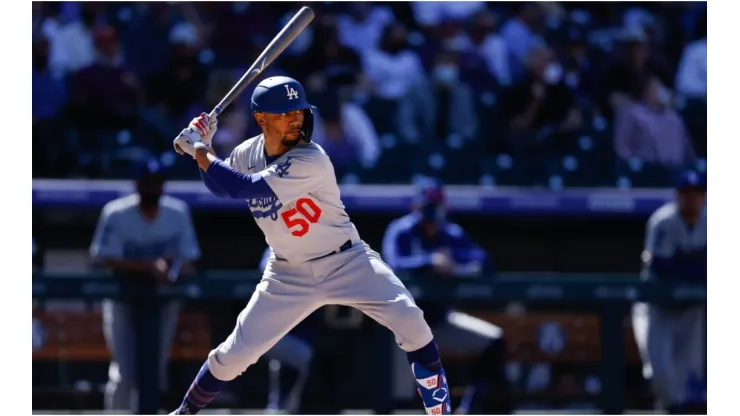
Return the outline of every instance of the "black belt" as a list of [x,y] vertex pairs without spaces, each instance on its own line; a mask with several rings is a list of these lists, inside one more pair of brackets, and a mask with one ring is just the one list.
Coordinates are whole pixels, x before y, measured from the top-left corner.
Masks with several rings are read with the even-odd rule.
[[[343,252],[353,247],[353,244],[351,240],[347,240],[346,242],[342,244],[339,248],[331,252],[324,255],[319,256],[315,258],[310,259],[309,261],[317,260],[337,253]],[[287,260],[275,254],[275,258],[279,260]]]

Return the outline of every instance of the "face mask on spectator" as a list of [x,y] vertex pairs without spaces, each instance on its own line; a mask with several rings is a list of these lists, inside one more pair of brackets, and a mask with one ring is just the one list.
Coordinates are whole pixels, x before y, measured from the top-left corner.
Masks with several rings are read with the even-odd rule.
[[544,72],[544,81],[549,84],[556,84],[561,80],[563,73],[562,66],[558,63],[550,63],[546,68]]
[[459,72],[457,67],[453,65],[440,65],[434,68],[434,76],[435,80],[442,84],[447,85],[451,84],[457,81],[459,76]]

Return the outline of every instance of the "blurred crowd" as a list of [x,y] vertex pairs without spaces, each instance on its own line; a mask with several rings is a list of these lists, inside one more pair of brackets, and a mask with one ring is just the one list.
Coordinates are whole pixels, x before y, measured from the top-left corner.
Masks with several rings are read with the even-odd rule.
[[[404,183],[419,175],[432,175],[454,184],[545,186],[553,188],[586,186],[646,187],[667,185],[676,170],[690,166],[706,170],[706,3],[521,2],[503,3],[481,2],[307,2],[318,17],[262,76],[285,74],[300,80],[319,109],[314,138],[330,153],[341,183]],[[132,163],[154,157],[170,167],[174,178],[198,178],[196,165],[173,154],[171,140],[195,116],[214,107],[281,28],[304,3],[221,2],[179,3],[33,2],[33,177],[76,178],[128,178]],[[249,112],[249,88],[221,117],[214,143],[223,158],[241,141],[259,133]]]

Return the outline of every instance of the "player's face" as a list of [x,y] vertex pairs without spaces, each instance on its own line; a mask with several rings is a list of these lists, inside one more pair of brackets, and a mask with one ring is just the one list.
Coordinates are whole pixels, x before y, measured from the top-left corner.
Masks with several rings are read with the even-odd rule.
[[686,188],[678,191],[677,196],[678,203],[680,211],[690,214],[696,214],[701,210],[705,202],[706,193],[703,189],[695,188]]
[[163,192],[164,181],[157,177],[152,177],[150,178],[144,178],[137,182],[137,190],[142,205],[148,207],[156,206],[158,204]]
[[288,113],[276,114],[264,113],[265,124],[264,127],[268,136],[275,137],[279,137],[283,145],[288,147],[293,146],[301,139],[301,131],[304,121],[304,110],[297,110]]

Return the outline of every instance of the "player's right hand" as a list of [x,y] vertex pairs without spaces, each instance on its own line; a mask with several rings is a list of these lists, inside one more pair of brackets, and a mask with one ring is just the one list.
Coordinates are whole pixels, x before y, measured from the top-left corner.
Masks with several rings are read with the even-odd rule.
[[163,281],[167,281],[167,276],[170,267],[165,258],[159,258],[152,262],[151,267],[152,273],[157,281],[161,282]]
[[208,148],[200,141],[202,136],[188,128],[186,128],[179,134],[173,142],[173,146],[176,152],[181,155],[187,154],[194,158],[197,148]]
[[187,127],[196,133],[201,137],[201,142],[208,148],[210,148],[212,144],[212,140],[217,130],[217,126],[218,120],[216,114],[212,117],[203,112],[201,115],[193,119]]

